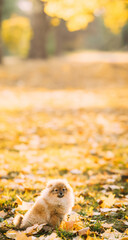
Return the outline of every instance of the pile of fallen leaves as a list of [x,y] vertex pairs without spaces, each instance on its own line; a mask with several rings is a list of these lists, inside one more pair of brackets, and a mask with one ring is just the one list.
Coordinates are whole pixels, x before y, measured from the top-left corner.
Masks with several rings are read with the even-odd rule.
[[[128,89],[115,89],[83,90],[47,91],[43,90],[7,89],[0,89],[0,197],[0,239],[33,240],[73,239],[75,240],[84,239],[89,240],[108,239],[112,240],[116,239],[120,239],[124,240],[128,239],[128,138],[128,104]],[[13,220],[16,213],[20,213],[24,214],[45,187],[48,179],[66,178],[73,188],[75,195],[75,205],[70,215],[64,220],[59,228],[53,231],[47,228],[43,225],[35,225],[23,231],[14,228]]]

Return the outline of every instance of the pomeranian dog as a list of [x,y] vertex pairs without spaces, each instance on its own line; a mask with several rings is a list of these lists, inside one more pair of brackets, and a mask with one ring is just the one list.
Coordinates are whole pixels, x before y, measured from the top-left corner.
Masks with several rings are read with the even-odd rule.
[[42,191],[41,196],[38,197],[36,202],[34,204],[31,209],[27,211],[25,215],[18,215],[14,218],[14,222],[15,227],[22,229],[25,229],[35,224],[46,224],[54,228],[59,226],[61,222],[64,218],[71,210],[74,204],[74,196],[73,191],[71,187],[66,180],[58,179],[57,180],[53,180],[49,181],[45,189]]

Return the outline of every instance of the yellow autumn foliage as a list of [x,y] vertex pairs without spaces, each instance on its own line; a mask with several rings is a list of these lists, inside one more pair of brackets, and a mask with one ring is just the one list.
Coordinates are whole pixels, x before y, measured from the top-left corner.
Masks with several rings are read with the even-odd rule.
[[11,52],[22,57],[26,57],[29,50],[30,44],[30,40],[32,36],[32,32],[29,19],[25,17],[14,15],[10,18],[8,19],[3,21],[2,24],[2,38],[5,45],[6,45],[10,52]]
[[126,9],[126,6],[125,1],[119,0],[112,0],[114,1],[109,0],[105,6],[105,10],[104,21],[105,25],[111,29],[114,33],[118,33],[121,28],[121,26],[122,28],[128,19],[128,9]]
[[58,18],[52,18],[51,21],[51,25],[55,27],[59,25],[60,21]]
[[61,18],[66,21],[66,24],[69,31],[75,31],[81,29],[83,29],[87,27],[89,23],[93,21],[95,16],[98,15],[102,14],[103,16],[105,25],[109,28],[115,33],[117,33],[124,25],[127,22],[128,18],[128,10],[127,6],[128,2],[127,0],[112,0],[114,1],[108,0],[60,0],[41,0],[45,2],[45,7],[44,9],[45,13],[52,17],[57,18]]

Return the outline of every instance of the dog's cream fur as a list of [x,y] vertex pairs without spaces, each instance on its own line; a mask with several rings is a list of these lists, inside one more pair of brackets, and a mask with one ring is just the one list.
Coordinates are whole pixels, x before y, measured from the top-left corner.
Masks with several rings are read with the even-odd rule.
[[[52,227],[54,228],[57,226],[59,226],[62,220],[65,216],[67,214],[70,212],[74,204],[74,198],[73,191],[71,187],[66,180],[63,180],[59,179],[57,180],[53,180],[49,182],[48,183],[46,188],[42,191],[41,195],[37,200],[30,210],[23,216],[21,215],[17,215],[14,220],[14,225],[17,227],[21,229],[25,229],[35,224],[47,224]],[[63,192],[64,196],[62,197],[58,197],[59,192]]]

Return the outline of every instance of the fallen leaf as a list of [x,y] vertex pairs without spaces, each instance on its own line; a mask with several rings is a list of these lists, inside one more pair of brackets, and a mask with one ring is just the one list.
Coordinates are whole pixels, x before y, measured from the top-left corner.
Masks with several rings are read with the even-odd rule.
[[28,236],[33,234],[37,234],[39,232],[44,230],[44,232],[47,232],[51,230],[51,227],[46,225],[45,223],[40,225],[36,224],[33,226],[27,228],[25,232],[25,234],[26,232]]
[[16,210],[21,210],[25,211],[30,209],[32,207],[33,203],[34,202],[26,202],[22,200],[19,196],[15,196],[17,197],[16,201],[18,204],[18,208],[17,206]]
[[22,205],[23,200],[17,195],[16,196],[16,201],[18,205]]
[[28,234],[26,235],[31,235],[37,233],[38,224],[36,224],[32,226],[27,228],[25,232]]
[[46,240],[60,240],[62,239],[58,237],[56,233],[52,233],[51,235],[44,238]]
[[16,239],[17,232],[13,230],[10,230],[5,233],[6,237],[10,238],[11,239]]
[[81,171],[77,169],[74,169],[70,171],[72,174],[77,175],[82,174],[82,171]]
[[102,196],[101,199],[103,202],[101,205],[102,208],[108,208],[112,206],[114,206],[112,205],[116,202],[115,195],[112,193],[110,193],[108,197]]
[[80,230],[84,228],[83,222],[79,219],[77,220],[63,221],[61,224],[60,228],[64,230],[69,231],[73,230],[76,231]]
[[76,204],[72,209],[73,211],[77,211],[76,212],[81,210],[83,208],[78,204]]
[[93,216],[97,216],[102,214],[99,212],[93,212]]
[[33,237],[32,236],[28,237],[27,236],[25,233],[21,232],[19,233],[17,233],[16,236],[16,240],[33,240]]
[[7,214],[7,212],[1,211],[0,212],[0,218],[4,218]]
[[79,203],[84,204],[85,202],[85,200],[83,196],[78,196],[80,197],[76,197],[76,199],[75,199],[77,203]]
[[128,199],[127,198],[124,198],[116,200],[115,205],[115,206],[122,207],[120,206],[124,205],[128,206]]
[[101,224],[104,228],[110,228],[114,225],[112,224],[105,223]]
[[64,221],[61,226],[61,228],[67,231],[73,230],[73,226],[75,222],[76,221]]
[[100,208],[100,211],[105,213],[108,212],[116,212],[120,209],[116,208]]
[[79,236],[85,235],[89,235],[90,231],[89,227],[88,227],[81,229],[77,232]]
[[13,222],[13,217],[9,217],[11,218],[7,218],[6,221],[8,225],[12,224]]
[[100,238],[95,237],[97,236],[93,237],[89,236],[85,239],[88,240],[100,240]]
[[103,234],[102,233],[103,238],[111,240],[115,240],[120,239],[120,238],[122,234],[116,230],[115,229],[111,231],[111,229],[106,230]]

